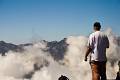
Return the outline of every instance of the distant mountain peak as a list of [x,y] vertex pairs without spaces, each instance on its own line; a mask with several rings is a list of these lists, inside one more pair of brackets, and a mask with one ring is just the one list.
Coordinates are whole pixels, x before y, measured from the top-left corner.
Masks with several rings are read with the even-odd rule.
[[[64,58],[65,53],[67,49],[68,44],[66,43],[66,39],[68,38],[65,38],[60,41],[53,41],[49,42],[45,40],[39,41],[41,42],[45,42],[47,45],[48,49],[47,50],[50,54],[55,60],[60,60]],[[20,51],[24,51],[24,47],[27,46],[31,46],[35,43],[29,43],[16,45],[11,43],[7,43],[4,41],[0,41],[0,52],[4,57],[5,53],[6,53],[11,50],[12,51],[19,52]]]

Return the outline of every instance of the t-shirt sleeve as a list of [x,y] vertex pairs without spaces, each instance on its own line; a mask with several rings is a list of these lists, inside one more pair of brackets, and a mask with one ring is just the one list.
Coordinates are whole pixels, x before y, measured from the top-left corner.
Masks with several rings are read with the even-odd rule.
[[90,35],[88,41],[87,46],[92,49],[94,48],[94,36],[92,35]]

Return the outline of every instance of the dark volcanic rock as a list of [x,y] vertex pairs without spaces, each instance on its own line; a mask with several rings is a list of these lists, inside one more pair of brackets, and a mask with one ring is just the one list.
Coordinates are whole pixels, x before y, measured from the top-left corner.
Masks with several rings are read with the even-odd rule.
[[47,47],[49,47],[48,50],[53,58],[56,60],[62,60],[64,57],[65,53],[67,50],[68,43],[67,45],[66,40],[66,38],[64,38],[64,39],[58,42],[59,41],[56,41],[48,42]]
[[20,47],[16,45],[9,43],[3,42],[5,41],[0,41],[0,54],[2,54],[4,56],[6,52],[8,52],[10,50],[17,52],[18,51],[22,51],[23,50],[22,47]]
[[[47,50],[44,51],[48,51],[53,58],[58,61],[58,60],[62,60],[64,57],[65,53],[67,49],[68,44],[66,42],[66,38],[62,39],[64,40],[58,41],[52,41],[50,42],[43,40],[43,42],[47,43],[47,48],[48,46]],[[11,50],[12,51],[19,52],[24,51],[24,47],[27,46],[32,46],[33,44],[34,43],[29,43],[17,45],[11,43],[7,43],[3,41],[0,41],[0,52],[2,55],[6,55],[4,54]]]
[[26,44],[22,44],[18,45],[21,47],[30,46],[34,45],[31,43],[27,43]]

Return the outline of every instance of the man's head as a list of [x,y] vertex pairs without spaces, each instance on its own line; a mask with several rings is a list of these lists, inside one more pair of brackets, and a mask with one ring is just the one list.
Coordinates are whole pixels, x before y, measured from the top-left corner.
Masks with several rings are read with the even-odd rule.
[[95,22],[93,26],[94,26],[94,30],[96,31],[100,31],[101,27],[100,22]]

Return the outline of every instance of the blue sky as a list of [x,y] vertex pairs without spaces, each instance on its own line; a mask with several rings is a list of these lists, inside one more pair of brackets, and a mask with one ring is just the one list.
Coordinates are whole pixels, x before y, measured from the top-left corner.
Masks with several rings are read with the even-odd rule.
[[104,30],[108,27],[112,28],[113,32],[117,34],[118,35],[120,35],[120,1],[118,0],[0,0],[0,40],[5,40],[3,41],[18,43],[25,42],[29,42],[32,38],[43,39],[50,41],[55,40],[60,40],[64,38],[65,37],[71,36],[76,36],[83,35],[88,36],[90,32],[91,34],[92,28],[92,26],[95,21],[97,21],[101,22],[103,31]]

